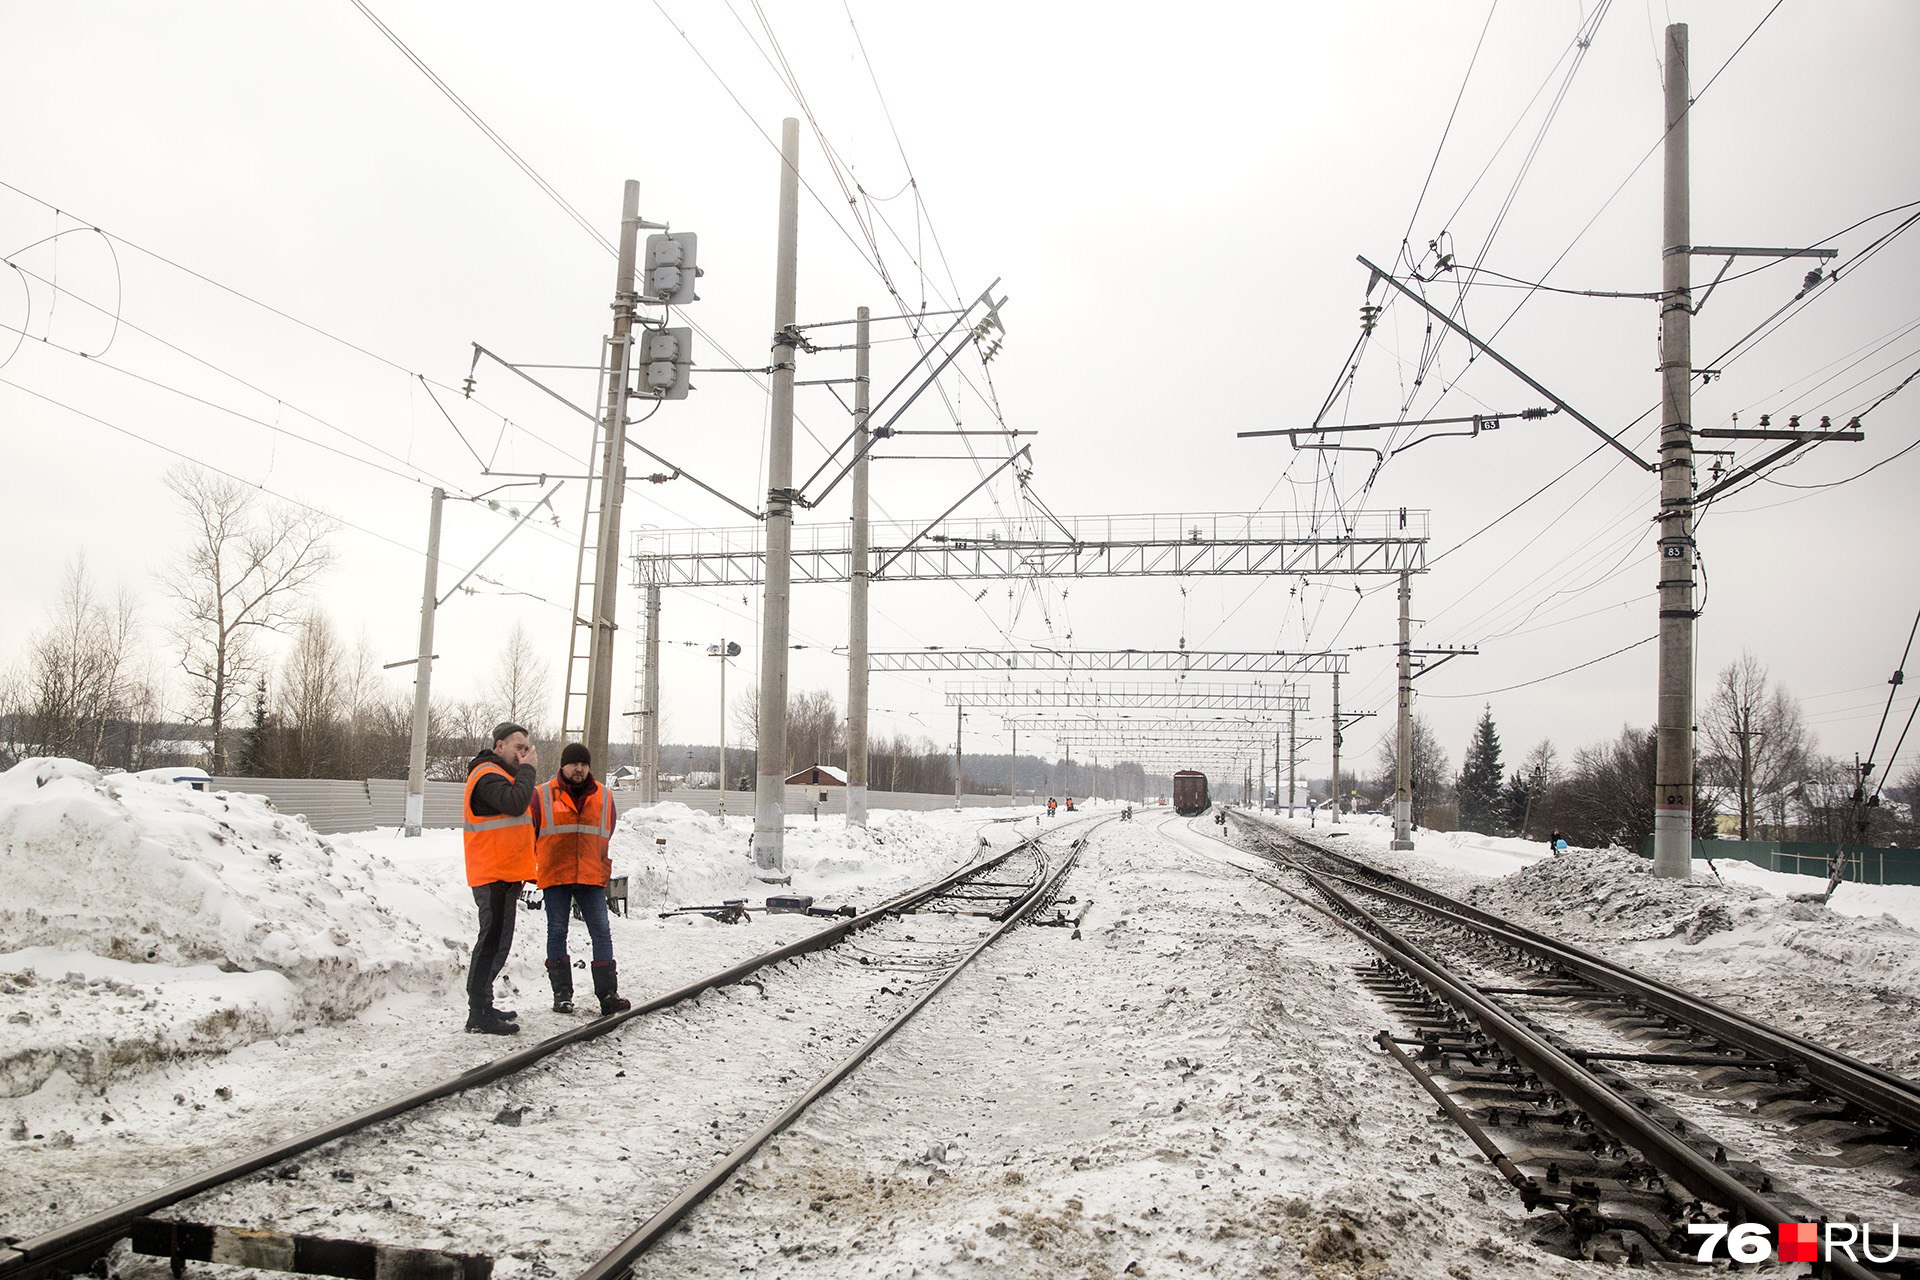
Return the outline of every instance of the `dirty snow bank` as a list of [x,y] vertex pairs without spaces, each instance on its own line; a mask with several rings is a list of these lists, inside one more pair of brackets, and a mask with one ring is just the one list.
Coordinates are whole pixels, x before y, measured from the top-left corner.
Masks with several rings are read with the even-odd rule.
[[222,1051],[311,1023],[348,1017],[394,991],[442,988],[460,972],[465,925],[443,886],[423,884],[385,858],[317,836],[301,820],[277,814],[261,796],[194,790],[126,774],[106,775],[69,759],[29,759],[0,775],[0,868],[12,890],[0,903],[0,992],[8,1007],[0,1045],[0,1097],[31,1093],[58,1071],[90,1086],[158,1057]]

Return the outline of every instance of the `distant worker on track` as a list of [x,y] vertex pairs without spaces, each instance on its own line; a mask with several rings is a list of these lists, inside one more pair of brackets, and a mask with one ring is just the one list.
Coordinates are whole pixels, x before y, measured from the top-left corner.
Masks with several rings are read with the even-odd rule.
[[465,788],[463,837],[466,876],[477,906],[479,925],[467,982],[468,1007],[467,1032],[498,1035],[518,1034],[517,1011],[499,1009],[494,1005],[493,984],[504,967],[511,949],[519,894],[523,883],[535,877],[535,816],[531,807],[537,783],[537,754],[523,726],[504,721],[494,729],[492,747],[479,752],[471,762]]
[[1047,817],[1051,819],[1056,815],[1057,807],[1057,800],[1051,797],[1047,801],[1046,807]]
[[1070,813],[1075,811],[1075,806],[1072,798],[1068,797],[1065,802],[1065,810]]
[[534,801],[538,830],[535,852],[536,879],[543,898],[547,923],[547,965],[555,1013],[573,1013],[573,972],[567,947],[572,908],[578,906],[592,942],[591,976],[602,1016],[630,1009],[630,1002],[619,997],[608,915],[607,889],[611,873],[610,844],[617,813],[611,794],[592,774],[589,749],[582,743],[570,743],[562,750],[559,774],[536,790]]

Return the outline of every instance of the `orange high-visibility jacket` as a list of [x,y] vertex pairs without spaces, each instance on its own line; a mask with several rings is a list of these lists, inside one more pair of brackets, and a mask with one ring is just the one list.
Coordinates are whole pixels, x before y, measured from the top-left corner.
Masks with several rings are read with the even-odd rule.
[[471,887],[499,881],[525,881],[533,878],[535,871],[535,811],[531,802],[527,811],[518,815],[477,815],[473,808],[473,792],[476,782],[489,774],[496,774],[514,782],[514,776],[498,764],[486,762],[471,770],[467,780],[464,798],[464,842],[467,881]]
[[610,842],[616,819],[615,806],[605,787],[595,778],[591,788],[578,803],[558,776],[536,789],[533,804],[538,820],[535,864],[537,884],[543,889],[557,885],[607,886],[611,875]]

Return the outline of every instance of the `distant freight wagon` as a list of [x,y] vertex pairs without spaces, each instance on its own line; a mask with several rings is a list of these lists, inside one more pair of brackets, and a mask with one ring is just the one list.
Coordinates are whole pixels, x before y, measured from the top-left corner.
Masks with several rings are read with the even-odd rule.
[[1183,770],[1173,773],[1173,802],[1176,813],[1182,816],[1197,816],[1206,812],[1210,806],[1209,788],[1206,776],[1198,771]]

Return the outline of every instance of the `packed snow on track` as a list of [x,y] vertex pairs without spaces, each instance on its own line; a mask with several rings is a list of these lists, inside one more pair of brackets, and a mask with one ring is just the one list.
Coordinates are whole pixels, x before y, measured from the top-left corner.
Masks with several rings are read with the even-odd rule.
[[[429,830],[412,840],[393,830],[323,836],[255,794],[207,792],[56,759],[29,759],[0,775],[0,865],[11,889],[0,903],[0,1237],[29,1235],[234,1155],[319,1126],[482,1062],[503,1048],[497,1039],[464,1035],[464,977],[475,926],[458,829]],[[753,878],[750,817],[719,819],[665,803],[623,813],[612,847],[615,874],[629,877],[631,914],[611,921],[626,995],[642,1000],[823,927],[823,920],[757,913],[744,925],[725,925],[698,914],[659,917],[667,908],[744,899],[753,907],[776,889]],[[868,832],[834,821],[795,821],[785,846],[794,888],[829,906],[869,907],[1013,840],[1002,813],[876,811]],[[580,1017],[547,1012],[544,914],[521,912],[501,1003],[521,1010],[529,1041],[578,1024]],[[575,928],[574,957],[586,957],[585,930]]]
[[[641,1275],[1388,1276],[1501,1280],[1602,1270],[1542,1255],[1532,1218],[1470,1144],[1370,1041],[1393,1017],[1353,977],[1371,953],[1317,914],[1244,872],[1274,870],[1210,823],[1142,811],[1097,830],[1064,892],[1090,903],[1078,941],[1066,929],[1017,929],[642,1262]],[[320,836],[258,797],[185,788],[36,759],[0,775],[0,856],[13,888],[0,918],[0,1236],[26,1236],[469,1068],[501,1050],[501,1041],[463,1034],[463,978],[474,918],[457,830]],[[1585,850],[1554,859],[1538,844],[1423,832],[1413,853],[1388,854],[1386,830],[1355,821],[1330,841],[1379,864],[1911,1074],[1920,891],[1843,889],[1830,910],[1791,900],[1806,884],[1723,863],[1683,884],[1653,879],[1637,858]],[[765,897],[749,856],[751,817],[716,818],[666,803],[624,811],[613,844],[614,874],[628,877],[633,914],[612,920],[624,991],[637,1002],[819,928],[822,920],[758,913],[744,926],[661,910]],[[875,812],[868,832],[834,819],[793,821],[786,845],[794,892],[866,909],[1030,832],[1068,829],[1020,811]],[[609,1247],[657,1205],[609,1204],[589,1217],[604,1242],[577,1236],[533,1195],[485,1208],[502,1280],[553,1274],[543,1260]],[[500,995],[535,1040],[581,1022],[547,1010],[543,917],[524,913]],[[635,1061],[711,1061],[691,1014],[631,1023]],[[720,1057],[689,1127],[754,1095],[753,1053]],[[578,1200],[610,1153],[587,1143],[526,1182]],[[500,1159],[512,1143],[481,1114],[492,1095],[463,1104]],[[403,1205],[403,1176],[379,1188]]]

